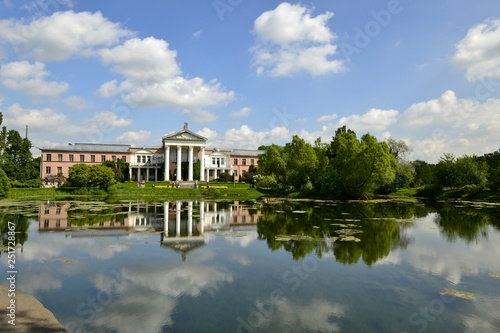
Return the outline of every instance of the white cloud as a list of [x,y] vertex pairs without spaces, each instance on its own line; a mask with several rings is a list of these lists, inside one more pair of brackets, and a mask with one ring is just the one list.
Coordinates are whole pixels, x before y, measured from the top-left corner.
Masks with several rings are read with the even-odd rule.
[[217,131],[213,130],[209,128],[206,127],[201,130],[197,132],[196,133],[208,139],[209,140],[214,140],[218,135]]
[[231,112],[230,115],[231,117],[236,119],[246,117],[251,113],[251,108],[247,107],[245,107],[241,109],[240,110]]
[[339,116],[336,114],[331,114],[327,115],[323,115],[317,118],[316,122],[328,122],[336,119]]
[[466,78],[472,81],[487,77],[500,77],[500,19],[489,19],[482,23],[474,26],[470,29],[465,37],[456,45],[456,52],[452,57],[452,62],[458,67],[466,71]]
[[201,29],[197,31],[193,34],[194,39],[195,38],[197,38],[201,37],[201,36],[203,32],[203,30]]
[[111,66],[114,71],[124,76],[125,80],[118,84],[116,80],[104,83],[98,90],[96,94],[102,97],[109,97],[121,93],[124,100],[127,104],[133,106],[160,107],[171,106],[179,109],[196,121],[212,121],[216,118],[214,114],[203,109],[210,106],[217,106],[225,103],[234,98],[234,91],[226,92],[217,79],[206,82],[201,78],[197,77],[188,79],[182,76],[181,70],[176,60],[177,52],[169,49],[168,42],[152,37],[144,39],[135,38],[127,41],[122,45],[109,49],[103,49],[99,53],[104,64]]
[[352,115],[347,117],[343,117],[337,122],[337,127],[340,127],[346,125],[346,127],[355,131],[363,132],[370,131],[370,132],[377,131],[382,131],[386,129],[391,125],[397,122],[399,112],[396,110],[391,110],[371,109],[366,113],[362,115]]
[[223,148],[229,147],[230,148],[255,149],[261,145],[268,145],[274,143],[278,144],[283,141],[291,138],[291,134],[288,128],[284,127],[275,127],[271,129],[258,132],[252,129],[247,125],[243,125],[239,128],[232,128],[227,130],[222,137],[213,137],[208,139],[208,146]]
[[266,11],[255,20],[253,33],[258,37],[258,42],[251,50],[255,57],[255,63],[257,74],[266,74],[273,77],[288,76],[301,72],[305,72],[314,76],[340,72],[345,69],[344,61],[331,58],[337,54],[337,45],[331,43],[335,37],[326,24],[333,15],[330,11],[312,18],[309,9],[299,4],[295,5],[285,2],[277,6],[274,10]]
[[146,142],[151,137],[152,133],[151,131],[145,130],[141,130],[139,131],[129,131],[124,133],[116,138],[116,141],[129,144],[133,143],[142,142]]
[[43,61],[65,60],[73,56],[88,56],[94,54],[97,48],[110,46],[119,42],[121,38],[130,36],[134,33],[120,27],[120,24],[111,22],[99,12],[94,13],[86,12],[76,13],[72,11],[55,12],[52,16],[35,18],[29,22],[14,19],[0,20],[0,40],[12,44],[20,54],[25,54],[30,57]]
[[496,151],[500,145],[500,138],[498,134],[500,130],[500,99],[490,99],[484,102],[480,102],[470,99],[458,98],[453,91],[446,91],[439,98],[414,104],[407,109],[400,117],[400,125],[405,128],[405,132],[412,137],[412,144],[414,148],[413,157],[422,159],[435,161],[444,153],[453,153],[458,156],[465,154],[482,154]]
[[79,96],[71,96],[69,97],[64,99],[64,103],[70,107],[75,109],[80,110],[86,109],[92,106],[92,103]]
[[51,74],[45,70],[45,64],[38,62],[32,64],[27,61],[22,61],[20,62],[12,62],[5,64],[0,67],[0,79],[3,85],[8,88],[14,90],[21,91],[31,96],[36,96],[55,97],[66,91],[69,87],[68,83],[64,82],[45,81],[44,79]]

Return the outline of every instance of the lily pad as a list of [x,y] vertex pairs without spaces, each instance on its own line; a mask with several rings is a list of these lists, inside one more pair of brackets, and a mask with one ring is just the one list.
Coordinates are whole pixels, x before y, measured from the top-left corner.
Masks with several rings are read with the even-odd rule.
[[68,263],[73,261],[75,260],[70,258],[64,257],[60,257],[58,258],[44,259],[41,261],[46,262],[61,262]]
[[280,241],[287,241],[294,240],[298,241],[303,240],[313,241],[315,239],[311,237],[304,235],[277,235],[276,237],[275,235],[275,240]]
[[350,241],[359,242],[362,240],[358,238],[353,236],[346,236],[348,237],[344,237],[340,238],[340,241]]
[[291,212],[293,213],[300,214],[304,214],[308,212],[300,210],[299,210],[295,210]]
[[359,233],[363,233],[364,232],[360,230],[350,229],[345,228],[347,229],[341,229],[334,231],[338,234],[344,236],[349,236],[354,235]]
[[440,293],[442,294],[440,295],[446,295],[453,296],[459,298],[470,300],[474,298],[475,298],[475,294],[474,294],[470,292],[461,291],[450,289],[446,289]]
[[500,274],[492,274],[490,275],[494,278],[500,279]]

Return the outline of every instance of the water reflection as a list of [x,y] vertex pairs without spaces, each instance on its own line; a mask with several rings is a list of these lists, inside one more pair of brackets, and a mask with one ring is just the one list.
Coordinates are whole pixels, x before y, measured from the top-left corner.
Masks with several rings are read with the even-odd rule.
[[[73,332],[200,332],[275,332],[279,331],[300,332],[415,332],[426,326],[427,331],[496,332],[500,327],[497,311],[500,301],[496,274],[500,274],[500,209],[485,205],[449,203],[414,204],[386,202],[375,203],[285,202],[248,204],[237,202],[168,201],[163,203],[44,202],[32,207],[15,207],[12,213],[0,208],[0,229],[4,241],[6,220],[18,221],[20,248],[18,252],[20,290],[32,293]],[[464,290],[476,294],[474,300],[455,300],[431,321],[408,320],[413,314],[436,303],[445,288]],[[1,256],[0,265],[6,265],[6,257]],[[272,297],[278,290],[280,299]]]

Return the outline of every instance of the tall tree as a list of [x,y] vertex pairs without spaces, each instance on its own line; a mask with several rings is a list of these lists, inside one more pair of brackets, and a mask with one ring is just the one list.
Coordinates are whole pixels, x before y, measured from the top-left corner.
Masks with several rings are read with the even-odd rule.
[[33,158],[30,150],[32,145],[29,139],[21,137],[18,131],[14,130],[9,130],[6,135],[5,148],[3,152],[3,164],[2,166],[5,172],[11,181],[25,182],[29,180],[36,179],[39,175],[39,171],[34,164]]
[[329,148],[329,158],[333,173],[337,181],[338,191],[339,195],[344,198],[365,198],[371,195],[375,189],[394,180],[397,166],[395,158],[389,151],[387,144],[383,142],[378,142],[375,137],[369,134],[364,134],[359,142],[355,133],[344,126],[337,130]]

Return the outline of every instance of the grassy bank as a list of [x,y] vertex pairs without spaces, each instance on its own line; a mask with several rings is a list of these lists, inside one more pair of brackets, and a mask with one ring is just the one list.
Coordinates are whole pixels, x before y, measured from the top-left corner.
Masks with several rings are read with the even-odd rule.
[[242,201],[256,199],[264,194],[253,188],[249,188],[249,184],[231,183],[212,183],[209,189],[203,188],[171,188],[169,183],[165,182],[147,182],[143,188],[139,188],[135,182],[122,183],[117,184],[109,188],[107,193],[103,191],[88,195],[81,195],[73,189],[57,188],[12,188],[7,198],[17,200],[136,200],[155,201],[201,199],[221,199],[238,200]]
[[[481,201],[500,202],[500,190],[484,190],[472,192],[465,187],[463,188],[455,189],[445,188],[429,196],[423,196],[424,198],[438,200],[474,200]],[[414,198],[419,197],[418,188],[404,188],[406,189],[401,189],[389,195],[390,198]]]

